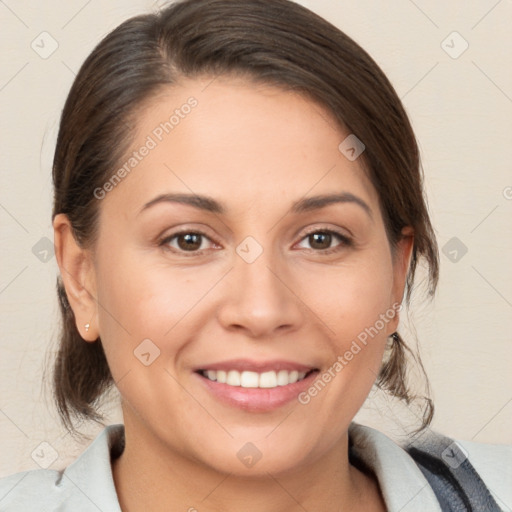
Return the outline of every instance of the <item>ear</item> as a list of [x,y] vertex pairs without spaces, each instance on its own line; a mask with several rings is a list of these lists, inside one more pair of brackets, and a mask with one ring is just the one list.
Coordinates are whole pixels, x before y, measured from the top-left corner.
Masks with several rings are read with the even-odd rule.
[[92,262],[91,253],[79,245],[74,236],[71,224],[66,214],[57,214],[53,220],[55,253],[68,300],[73,311],[77,328],[82,338],[86,341],[93,342],[97,340],[99,336],[98,325],[96,317],[97,309],[95,277]]
[[[402,236],[395,246],[393,257],[393,283],[391,300],[391,304],[397,304],[401,306],[404,294],[406,282],[414,245],[414,231],[412,227],[404,227],[401,232]],[[394,318],[388,324],[388,336],[397,331],[399,320],[399,313],[400,309],[396,308]]]

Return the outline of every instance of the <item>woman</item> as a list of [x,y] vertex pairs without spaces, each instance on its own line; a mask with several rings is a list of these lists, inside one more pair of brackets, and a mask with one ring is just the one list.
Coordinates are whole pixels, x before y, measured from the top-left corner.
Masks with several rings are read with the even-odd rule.
[[160,13],[129,19],[105,38],[86,60],[72,87],[63,112],[54,160],[55,198],[53,216],[63,328],[55,371],[55,394],[64,423],[72,430],[74,419],[100,419],[96,407],[103,393],[114,384],[121,393],[124,425],[108,426],[85,452],[62,473],[44,469],[15,475],[0,481],[0,510],[134,510],[263,511],[505,510],[511,500],[492,471],[510,472],[510,450],[451,441],[428,430],[433,408],[427,398],[419,438],[404,449],[376,431],[352,422],[374,383],[408,403],[415,398],[405,385],[405,343],[397,332],[402,302],[411,296],[417,264],[423,259],[429,268],[431,294],[438,280],[437,246],[423,196],[417,145],[409,121],[393,88],[373,60],[346,35],[310,11],[286,0],[188,0],[171,5]]

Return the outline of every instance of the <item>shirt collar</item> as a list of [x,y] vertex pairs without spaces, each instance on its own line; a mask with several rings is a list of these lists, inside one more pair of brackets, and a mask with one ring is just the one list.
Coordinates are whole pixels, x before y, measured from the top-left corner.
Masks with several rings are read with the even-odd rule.
[[410,512],[442,512],[438,501],[430,485],[410,455],[401,447],[385,435],[375,429],[352,422],[349,429],[349,437],[351,444],[350,452],[352,457],[364,463],[376,475],[387,509],[391,511]]
[[112,512],[122,512],[119,503],[114,483],[111,463],[113,458],[119,455],[124,447],[124,424],[109,425],[100,433],[82,454],[82,455],[66,468],[61,477],[61,482],[67,481],[73,485],[90,501],[100,510]]

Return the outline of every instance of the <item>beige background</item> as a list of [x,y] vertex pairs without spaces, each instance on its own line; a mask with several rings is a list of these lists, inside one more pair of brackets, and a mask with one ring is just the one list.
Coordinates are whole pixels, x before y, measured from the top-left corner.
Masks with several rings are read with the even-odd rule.
[[[431,382],[436,409],[433,428],[460,439],[497,443],[512,443],[512,336],[512,235],[512,65],[512,1],[476,0],[462,2],[395,0],[312,0],[300,2],[316,11],[350,35],[372,55],[389,76],[410,115],[421,146],[430,206],[441,248],[455,237],[442,255],[441,279],[437,299],[431,304],[418,300],[412,310],[424,361]],[[54,256],[44,248],[53,238],[51,227],[51,162],[60,112],[76,71],[92,48],[109,31],[130,16],[158,8],[156,3],[139,0],[72,0],[68,2],[8,0],[0,2],[2,49],[0,73],[1,135],[1,186],[0,190],[1,254],[0,297],[1,306],[0,409],[0,476],[38,466],[31,454],[42,449],[55,459],[50,468],[62,468],[85,447],[68,437],[59,423],[48,391],[41,387],[45,362],[51,355],[58,321],[54,286],[57,269]],[[373,394],[357,419],[397,437],[414,420],[415,411],[386,401],[379,393]],[[109,421],[120,421],[119,413],[114,407]],[[468,249],[462,258],[461,243]],[[48,56],[53,44],[59,47]],[[93,436],[99,427],[90,427]]]

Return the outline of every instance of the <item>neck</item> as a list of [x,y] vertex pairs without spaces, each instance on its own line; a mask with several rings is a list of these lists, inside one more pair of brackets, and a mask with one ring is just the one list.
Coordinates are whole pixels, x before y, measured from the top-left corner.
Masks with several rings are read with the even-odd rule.
[[361,472],[348,462],[348,434],[344,435],[336,446],[316,462],[278,474],[264,473],[251,478],[218,472],[198,460],[193,460],[161,443],[146,430],[141,432],[141,424],[131,422],[125,416],[125,429],[126,443],[124,453],[113,462],[113,476],[122,512],[132,512],[140,510],[150,510],[157,512],[172,510],[181,510],[191,512],[229,512],[243,510],[247,512],[286,511],[362,511],[369,512],[386,510],[377,483],[369,476]]

